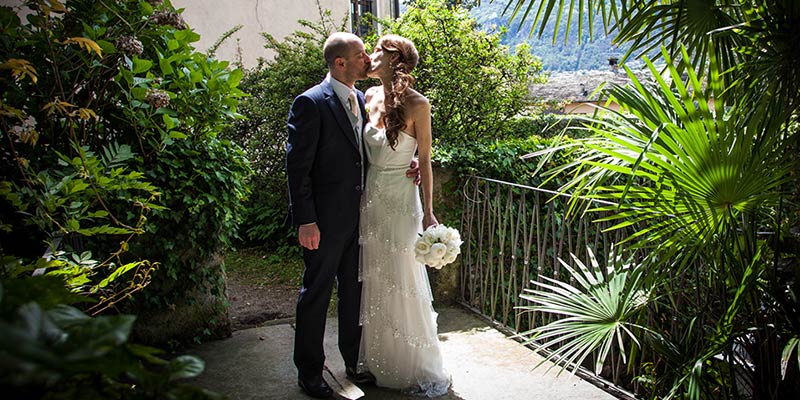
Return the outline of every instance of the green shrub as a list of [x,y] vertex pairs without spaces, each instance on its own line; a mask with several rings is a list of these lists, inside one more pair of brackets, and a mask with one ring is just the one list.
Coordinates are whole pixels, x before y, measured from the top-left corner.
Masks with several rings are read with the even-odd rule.
[[[544,179],[534,174],[537,169],[538,158],[521,159],[522,156],[549,148],[553,146],[554,139],[535,136],[529,136],[525,138],[517,138],[502,140],[488,140],[462,146],[440,146],[434,149],[434,160],[443,167],[451,169],[460,181],[471,175],[540,187]],[[562,152],[548,160],[548,164],[544,169],[550,168],[571,161],[573,156],[566,152]],[[551,182],[546,186],[550,189],[557,189],[556,182]],[[572,140],[567,137],[560,139],[560,144]]]
[[[191,44],[199,39],[169,3],[130,0],[113,2],[72,0],[64,4],[54,1],[28,1],[33,10],[24,23],[7,7],[0,8],[2,28],[0,71],[2,140],[0,144],[2,231],[0,247],[5,265],[14,267],[3,271],[6,277],[16,277],[33,267],[44,267],[48,273],[70,276],[72,289],[94,296],[104,306],[90,310],[96,313],[111,305],[138,312],[145,307],[168,308],[179,302],[191,303],[197,292],[219,297],[223,282],[218,253],[233,240],[248,189],[244,181],[250,170],[242,151],[233,143],[216,137],[220,131],[238,117],[237,104],[243,93],[237,88],[243,73],[194,50]],[[61,242],[50,262],[36,261],[52,242]],[[118,301],[135,294],[136,308]]]
[[507,138],[526,138],[533,135],[545,138],[550,138],[561,135],[565,135],[574,138],[581,138],[590,135],[589,130],[583,128],[583,124],[577,116],[569,115],[534,113],[527,113],[522,115],[516,116],[508,121],[504,128]]
[[528,89],[529,84],[545,79],[540,74],[542,63],[531,54],[527,45],[520,45],[512,52],[500,42],[503,32],[489,33],[479,29],[475,20],[466,9],[458,6],[450,6],[443,0],[419,0],[409,5],[407,10],[398,20],[381,22],[386,25],[386,33],[395,33],[408,38],[414,42],[420,55],[420,61],[413,73],[417,80],[414,87],[430,99],[433,113],[432,122],[435,144],[467,145],[475,141],[497,138],[507,122],[529,106]]

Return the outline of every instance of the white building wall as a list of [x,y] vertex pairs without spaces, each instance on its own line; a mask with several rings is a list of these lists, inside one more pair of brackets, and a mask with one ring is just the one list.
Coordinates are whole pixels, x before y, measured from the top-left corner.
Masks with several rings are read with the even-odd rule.
[[270,58],[275,55],[263,47],[265,43],[261,32],[269,33],[278,39],[282,39],[302,27],[296,21],[303,19],[315,22],[320,20],[319,6],[325,9],[331,10],[332,18],[336,26],[350,13],[350,0],[345,0],[172,0],[172,4],[177,8],[184,8],[183,15],[184,19],[202,38],[194,46],[201,51],[206,51],[226,32],[240,24],[244,26],[224,42],[218,49],[216,53],[217,58],[236,62],[238,55],[237,45],[241,50],[241,61],[246,68],[257,66],[258,57]]
[[[393,7],[394,0],[376,0],[376,7],[375,11],[376,15],[380,16],[384,18],[393,14],[394,12]],[[379,35],[382,32],[382,28],[379,24],[377,27]]]
[[[297,21],[301,19],[316,22],[320,20],[320,8],[330,10],[332,19],[336,28],[347,17],[347,29],[350,29],[352,4],[352,0],[170,0],[176,9],[183,8],[182,18],[202,37],[194,45],[200,51],[207,51],[224,33],[241,24],[243,27],[226,40],[216,51],[216,57],[223,60],[238,61],[241,53],[241,61],[246,69],[256,66],[259,58],[270,58],[275,55],[263,47],[265,42],[261,33],[267,32],[280,40],[301,28]],[[393,14],[394,8],[394,0],[373,0],[377,15],[384,18]],[[0,0],[1,5],[11,6],[23,16],[28,9],[22,5],[24,0]]]

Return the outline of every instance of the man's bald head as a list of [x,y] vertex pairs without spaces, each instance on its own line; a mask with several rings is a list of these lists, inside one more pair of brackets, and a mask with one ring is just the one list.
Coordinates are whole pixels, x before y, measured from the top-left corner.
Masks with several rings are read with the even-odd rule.
[[323,55],[329,68],[332,68],[337,57],[342,57],[347,58],[354,44],[361,44],[362,42],[360,38],[352,33],[342,32],[337,32],[328,37],[323,47]]

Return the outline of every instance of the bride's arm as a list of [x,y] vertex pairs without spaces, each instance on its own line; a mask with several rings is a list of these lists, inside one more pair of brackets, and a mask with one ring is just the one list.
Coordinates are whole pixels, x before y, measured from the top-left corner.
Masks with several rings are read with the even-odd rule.
[[423,192],[422,200],[423,206],[423,229],[438,223],[434,214],[432,200],[433,175],[431,161],[432,140],[431,123],[431,109],[429,101],[420,95],[420,98],[412,108],[412,116],[414,123],[416,140],[418,145],[418,154],[421,183],[421,187]]

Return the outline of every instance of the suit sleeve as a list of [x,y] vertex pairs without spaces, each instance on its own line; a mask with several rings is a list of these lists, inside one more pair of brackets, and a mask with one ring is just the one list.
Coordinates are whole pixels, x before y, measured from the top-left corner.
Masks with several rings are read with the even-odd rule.
[[302,95],[296,98],[291,107],[288,120],[288,140],[286,158],[286,168],[288,181],[291,213],[294,225],[301,225],[316,222],[317,218],[314,200],[311,173],[317,150],[320,132],[320,118],[317,106],[312,98]]

